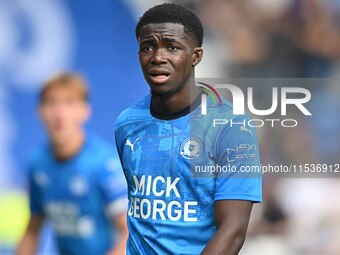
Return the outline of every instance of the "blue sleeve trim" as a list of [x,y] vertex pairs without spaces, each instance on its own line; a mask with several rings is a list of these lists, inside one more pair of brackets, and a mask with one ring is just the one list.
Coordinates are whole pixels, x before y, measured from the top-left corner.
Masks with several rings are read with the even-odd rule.
[[214,201],[223,200],[245,200],[254,202],[258,203],[262,202],[262,197],[261,195],[257,195],[239,194],[216,194],[215,197]]

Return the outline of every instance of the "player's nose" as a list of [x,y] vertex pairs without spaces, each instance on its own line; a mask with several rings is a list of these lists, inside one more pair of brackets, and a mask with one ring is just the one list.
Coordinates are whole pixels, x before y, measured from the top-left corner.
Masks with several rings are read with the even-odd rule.
[[154,50],[154,54],[151,60],[151,64],[155,65],[166,64],[167,62],[167,55],[165,50],[161,48]]

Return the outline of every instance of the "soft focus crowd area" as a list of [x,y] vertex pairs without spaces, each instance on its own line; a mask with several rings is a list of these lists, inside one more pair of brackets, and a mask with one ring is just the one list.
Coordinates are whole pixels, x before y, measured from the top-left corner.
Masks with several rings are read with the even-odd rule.
[[[287,78],[301,78],[296,80],[296,86],[303,86],[312,92],[310,107],[313,117],[307,118],[297,115],[300,124],[295,128],[257,128],[260,138],[262,163],[277,165],[283,164],[326,163],[338,163],[340,154],[340,85],[340,0],[289,0],[271,1],[265,0],[237,1],[213,0],[211,1],[186,1],[188,5],[195,9],[201,16],[206,27],[205,49],[209,59],[202,68],[202,76],[208,76],[211,69],[224,76],[235,78],[283,78],[282,81],[292,81]],[[250,223],[248,238],[241,255],[264,254],[286,255],[297,254],[324,255],[340,254],[340,221],[338,216],[340,212],[340,183],[339,174],[329,175],[329,178],[305,178],[294,175],[289,178],[281,178],[277,174],[264,175],[264,204],[256,207]],[[271,101],[271,88],[280,84],[263,83],[256,82],[258,102]]]
[[[93,108],[93,117],[87,126],[113,142],[113,122],[120,111],[149,91],[139,68],[134,27],[139,17],[153,5],[169,1],[141,0],[105,0],[97,2],[72,0],[34,0],[30,1],[6,0],[0,2],[0,255],[11,254],[25,226],[28,215],[26,191],[27,187],[26,180],[27,174],[25,165],[31,151],[45,139],[36,114],[36,95],[43,81],[52,74],[61,70],[74,70],[82,72],[89,79]],[[284,82],[296,77],[297,87],[305,85],[311,91],[312,99],[308,106],[313,115],[308,117],[297,114],[298,126],[294,128],[278,128],[264,127],[258,129],[262,163],[275,165],[312,163],[339,164],[340,146],[340,0],[184,0],[175,2],[183,4],[195,11],[201,19],[205,26],[204,49],[204,58],[195,75],[200,78],[215,78],[219,77],[256,79],[254,88],[259,102],[270,104],[272,86],[285,86],[268,82],[261,85],[258,79],[280,78]],[[318,178],[309,178],[293,175],[287,178],[274,174],[264,174],[263,179],[264,202],[254,206],[246,242],[240,255],[340,255],[340,173],[334,173]],[[41,255],[55,254],[50,232],[47,227],[42,240]]]

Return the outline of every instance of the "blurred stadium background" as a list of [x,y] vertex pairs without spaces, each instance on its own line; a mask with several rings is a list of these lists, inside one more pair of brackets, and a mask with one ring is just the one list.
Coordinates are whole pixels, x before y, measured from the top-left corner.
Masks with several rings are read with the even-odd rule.
[[[105,0],[99,1],[81,0],[2,0],[0,4],[0,255],[11,255],[25,227],[28,216],[26,189],[26,161],[30,153],[44,138],[41,126],[36,116],[37,92],[43,81],[52,74],[62,70],[73,70],[85,74],[90,83],[93,117],[87,126],[108,139],[113,140],[113,127],[115,118],[120,111],[149,91],[139,68],[134,27],[139,16],[153,5],[170,1],[134,0]],[[188,0],[179,2],[196,11],[205,25],[204,60],[199,66],[197,76],[203,78],[224,77],[272,78],[276,77],[327,78],[325,82],[312,89],[312,112],[317,114],[294,129],[282,130],[259,130],[262,162],[276,164],[299,163],[339,163],[340,143],[340,0]],[[241,255],[340,255],[340,178],[283,178],[273,175],[264,176],[264,202],[262,206],[256,205],[249,228],[249,234]],[[46,255],[56,254],[50,229],[47,225],[43,232],[39,254]],[[267,90],[264,86],[259,88],[265,94]]]

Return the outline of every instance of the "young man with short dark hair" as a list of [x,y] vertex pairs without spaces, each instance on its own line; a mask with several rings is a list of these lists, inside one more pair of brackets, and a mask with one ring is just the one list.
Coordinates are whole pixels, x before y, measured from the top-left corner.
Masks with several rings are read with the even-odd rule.
[[61,255],[113,255],[125,254],[125,247],[127,235],[126,216],[127,195],[126,184],[120,166],[116,163],[114,148],[109,144],[92,133],[85,132],[84,126],[90,114],[90,107],[88,101],[88,92],[85,80],[80,75],[69,73],[63,73],[49,80],[41,90],[39,100],[39,114],[49,136],[49,142],[37,151],[30,163],[29,176],[29,190],[31,217],[25,234],[17,250],[17,255],[31,255],[36,254],[36,249],[42,224],[47,220],[51,223],[56,237],[57,248]]
[[[233,255],[238,253],[243,244],[253,203],[262,200],[261,177],[237,176],[213,176],[193,179],[191,166],[203,164],[208,165],[234,166],[238,169],[242,166],[250,166],[259,165],[258,148],[255,129],[251,129],[247,132],[243,132],[240,126],[229,127],[225,126],[214,129],[210,123],[213,117],[222,114],[240,123],[242,116],[233,116],[230,103],[224,100],[218,105],[214,105],[211,99],[207,101],[209,112],[207,116],[201,115],[201,89],[195,85],[195,66],[200,63],[202,56],[203,29],[200,21],[194,13],[181,5],[171,4],[162,4],[149,9],[140,19],[136,28],[136,34],[139,46],[139,59],[144,76],[151,89],[151,93],[122,112],[117,120],[115,131],[117,147],[128,184],[129,202],[128,218],[129,234],[127,245],[127,255],[191,254],[214,255]],[[249,157],[241,157],[243,145],[249,144]]]

